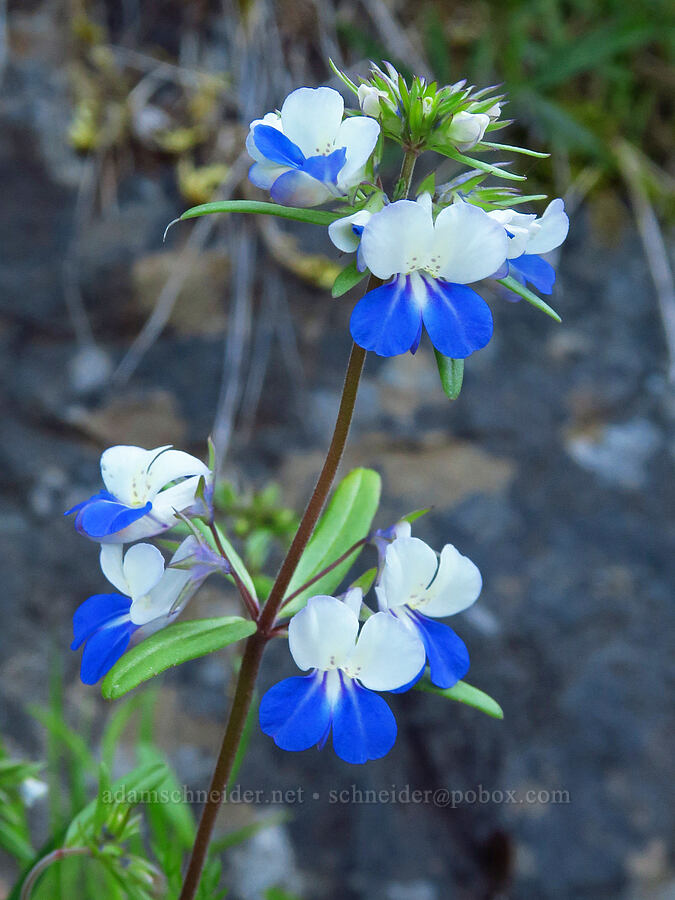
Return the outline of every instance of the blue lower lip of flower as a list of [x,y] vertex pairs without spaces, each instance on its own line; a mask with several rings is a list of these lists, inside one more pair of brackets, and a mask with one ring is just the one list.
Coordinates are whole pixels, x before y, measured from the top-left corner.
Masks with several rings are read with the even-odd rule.
[[[352,336],[357,344],[382,356],[389,357],[417,349],[423,323],[435,348],[445,356],[457,359],[465,358],[488,343],[493,333],[492,315],[486,302],[469,287],[418,274],[416,295],[410,275],[398,275],[387,283],[367,293],[353,309],[350,325]],[[421,290],[427,291],[424,299],[419,296]]]
[[253,140],[259,152],[267,159],[275,164],[295,168],[301,167],[305,161],[305,157],[300,148],[278,129],[271,126],[260,124],[253,129]]
[[101,491],[66,512],[65,516],[76,512],[75,524],[76,530],[81,533],[93,538],[102,538],[119,532],[131,524],[142,518],[152,510],[152,503],[148,502],[142,507],[129,507],[116,499],[113,495],[106,491]]
[[308,158],[305,161],[298,169],[302,171],[321,182],[326,183],[336,184],[339,173],[345,164],[346,158],[346,148],[343,147],[335,150],[327,156],[320,155]]
[[132,634],[140,627],[130,621],[129,614],[131,599],[120,594],[95,594],[81,604],[73,618],[74,639],[70,649],[75,650],[85,641],[81,664],[80,674],[82,682],[89,685],[94,684],[109,671],[126,650]]
[[438,687],[445,689],[450,688],[467,674],[470,664],[468,649],[462,640],[449,626],[423,615],[415,610],[410,610],[409,615],[414,624],[424,644],[430,667],[430,675],[432,683]]
[[309,675],[285,679],[268,690],[260,702],[259,719],[262,731],[273,738],[278,747],[290,751],[300,751],[315,746],[323,746],[331,730],[336,754],[347,763],[360,764],[385,755],[393,746],[396,736],[396,725],[394,717],[385,700],[339,672],[340,685],[337,696],[329,700],[327,688],[328,673],[316,671]]
[[540,292],[549,296],[552,292],[556,277],[555,269],[545,260],[535,254],[523,254],[515,259],[509,260],[509,273],[523,283],[529,282]]

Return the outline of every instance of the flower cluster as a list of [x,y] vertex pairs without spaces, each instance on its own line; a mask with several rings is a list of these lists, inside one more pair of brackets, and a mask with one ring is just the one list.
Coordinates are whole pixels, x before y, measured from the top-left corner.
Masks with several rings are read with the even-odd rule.
[[[436,352],[446,358],[462,360],[489,343],[494,329],[490,307],[471,285],[488,278],[502,280],[508,299],[524,298],[552,312],[527,286],[550,295],[556,272],[540,255],[558,247],[565,239],[569,225],[562,199],[552,200],[541,217],[511,208],[523,201],[514,188],[482,187],[487,176],[522,181],[501,163],[490,164],[463,156],[464,151],[503,149],[545,155],[486,141],[486,134],[504,125],[500,118],[504,98],[489,89],[478,91],[462,82],[441,88],[418,77],[410,84],[388,63],[384,69],[373,67],[370,78],[358,86],[340,72],[341,79],[356,96],[360,109],[345,111],[341,95],[331,88],[301,88],[288,95],[281,109],[251,123],[246,147],[255,161],[249,172],[253,184],[268,190],[276,203],[302,208],[332,202],[336,217],[328,229],[331,241],[343,253],[356,253],[356,273],[371,274],[369,288],[352,311],[350,326],[355,343],[384,357],[416,351],[425,330]],[[384,192],[377,172],[384,139],[398,142],[411,159],[428,149],[476,167],[454,181],[451,190],[436,191],[432,180],[426,179],[414,201],[401,197],[408,187],[398,181],[391,198]]]
[[[375,614],[363,605],[362,589],[354,586],[342,598],[320,595],[314,597],[291,619],[288,629],[290,651],[298,668],[310,674],[287,678],[269,689],[261,700],[259,716],[262,730],[283,750],[302,751],[314,745],[323,746],[331,733],[335,753],[346,762],[358,764],[384,756],[393,747],[397,731],[394,717],[386,701],[375,692],[400,692],[409,689],[423,676],[428,662],[430,682],[441,689],[452,688],[469,670],[469,655],[465,644],[449,626],[436,620],[465,610],[478,598],[482,585],[479,569],[452,545],[446,545],[438,556],[425,542],[411,536],[407,522],[388,534],[380,533],[373,540],[382,552],[375,590],[379,609]],[[367,617],[359,630],[359,617]]]
[[209,477],[209,468],[195,457],[167,446],[151,450],[130,446],[115,446],[105,451],[100,459],[104,489],[66,512],[66,516],[75,513],[75,526],[79,532],[101,543],[100,570],[117,592],[92,595],[81,604],[73,618],[73,651],[85,643],[81,664],[81,680],[87,684],[94,684],[109,671],[126,650],[133,635],[146,636],[174,620],[210,572],[222,566],[222,562],[191,534],[182,541],[166,566],[162,552],[152,543],[136,543],[124,552],[124,544],[157,535],[175,526],[181,515],[194,505],[200,479]]

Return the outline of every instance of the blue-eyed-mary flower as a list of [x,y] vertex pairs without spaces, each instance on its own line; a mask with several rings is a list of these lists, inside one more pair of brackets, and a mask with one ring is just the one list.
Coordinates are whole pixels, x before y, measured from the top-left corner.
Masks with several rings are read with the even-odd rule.
[[[73,617],[74,639],[70,648],[76,650],[85,642],[81,663],[81,680],[86,684],[95,684],[125,652],[134,633],[144,626],[146,634],[166,625],[177,616],[207,575],[203,570],[166,568],[162,553],[153,545],[139,542],[124,553],[121,544],[105,544],[101,547],[100,558],[101,569],[108,580],[120,593],[94,594],[80,605]],[[197,539],[190,535],[180,545],[171,560],[171,564],[179,563],[194,554],[198,547]]]
[[393,356],[417,349],[424,325],[435,348],[446,357],[465,358],[488,343],[493,331],[492,315],[485,301],[467,285],[491,275],[503,265],[508,251],[508,238],[503,227],[480,209],[460,200],[440,211],[434,221],[431,197],[425,193],[417,201],[399,200],[373,214],[363,226],[359,248],[361,262],[376,276],[387,282],[365,294],[353,310],[350,323],[352,336],[357,344],[382,356]]
[[380,131],[379,125],[372,117],[356,115],[343,120],[344,102],[338,91],[325,87],[314,89],[304,87],[295,90],[286,98],[279,113],[272,112],[251,123],[246,145],[249,154],[255,161],[249,172],[249,178],[256,186],[269,191],[273,200],[279,204],[311,208],[337,197],[345,196],[363,180],[368,160],[374,150]]
[[209,468],[194,456],[167,446],[149,450],[138,447],[120,445],[109,448],[102,454],[100,466],[105,489],[67,511],[66,516],[75,512],[75,527],[81,533],[101,542],[126,543],[156,535],[176,525],[178,521],[175,513],[184,511],[193,504],[200,478],[209,476]]
[[395,539],[386,549],[384,566],[375,589],[380,610],[388,612],[406,625],[410,631],[423,641],[430,668],[431,682],[442,689],[451,687],[466,674],[469,668],[469,655],[465,644],[450,627],[434,620],[461,612],[473,604],[480,594],[482,583],[480,572],[474,563],[449,544],[442,549],[439,558],[432,548],[418,538],[403,536]]
[[[564,201],[558,198],[550,202],[540,218],[533,214],[524,214],[511,209],[490,211],[488,215],[504,227],[509,237],[509,246],[507,256],[507,271],[498,275],[510,274],[523,284],[529,282],[542,293],[551,295],[556,275],[552,266],[538,254],[549,252],[562,244],[567,236],[569,228],[569,220],[564,208]],[[514,300],[520,299],[517,295],[513,295]]]
[[271,736],[280,748],[291,751],[305,750],[314,745],[323,746],[332,729],[333,746],[338,756],[348,763],[358,764],[384,756],[394,744],[397,732],[395,719],[388,705],[375,691],[393,691],[410,682],[424,664],[424,648],[418,637],[389,613],[376,613],[364,623],[359,633],[358,611],[361,606],[362,594],[359,588],[349,591],[344,601],[331,596],[321,595],[311,598],[305,607],[292,618],[289,625],[289,647],[295,662],[301,670],[311,670],[310,675],[287,678],[274,686],[262,697],[259,716],[262,731]]

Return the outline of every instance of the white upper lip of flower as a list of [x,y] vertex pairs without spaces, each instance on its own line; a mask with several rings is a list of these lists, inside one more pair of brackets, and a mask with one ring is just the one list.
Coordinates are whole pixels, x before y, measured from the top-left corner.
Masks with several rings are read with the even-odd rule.
[[359,621],[353,606],[327,595],[317,595],[309,600],[307,606],[295,615],[289,625],[289,648],[296,663],[301,670],[315,669],[328,672],[339,669],[351,678],[357,678],[366,688],[379,691],[393,690],[411,681],[424,665],[425,653],[422,642],[397,620],[385,613],[376,613],[366,621],[359,632]]
[[560,246],[566,238],[569,228],[569,219],[564,210],[564,200],[557,198],[550,202],[540,218],[533,214],[524,214],[511,209],[489,211],[488,216],[500,224],[513,236],[510,240],[507,258],[514,259],[526,252],[528,255],[546,253]]
[[452,545],[444,545],[439,558],[432,548],[418,538],[402,536],[396,539],[387,547],[383,571],[376,592],[380,609],[396,611],[405,606],[419,611],[430,617],[444,617],[460,612],[472,605],[480,594],[482,583],[480,572],[473,562],[463,555]]
[[[122,544],[103,544],[100,553],[100,564],[104,575],[115,588],[132,600],[129,615],[132,623],[142,625],[170,613],[192,579],[190,570],[165,568],[164,557],[156,546],[146,543],[132,545],[124,554]],[[172,563],[182,560],[194,553],[197,543],[193,536],[189,536],[181,544],[172,558]]]
[[387,279],[396,274],[407,274],[417,271],[458,284],[468,284],[489,276],[503,264],[508,250],[508,236],[482,209],[460,201],[440,211],[434,222],[430,195],[424,194],[417,201],[403,200],[392,203],[373,215],[365,225],[361,240],[363,260],[370,271],[379,278]]

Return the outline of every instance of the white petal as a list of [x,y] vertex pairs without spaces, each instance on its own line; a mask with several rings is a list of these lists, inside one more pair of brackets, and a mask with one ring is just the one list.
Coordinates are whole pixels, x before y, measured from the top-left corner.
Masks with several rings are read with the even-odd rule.
[[347,591],[343,601],[352,611],[358,619],[363,602],[363,590],[359,587],[354,587]]
[[549,252],[562,244],[566,237],[569,229],[569,220],[564,210],[564,201],[558,197],[550,203],[538,223],[540,227],[537,233],[531,237],[526,250],[527,254],[537,254]]
[[424,595],[437,570],[438,559],[433,549],[420,539],[412,537],[399,537],[387,547],[384,566],[380,583],[377,588],[378,599],[383,608],[394,608],[403,604],[415,604]]
[[323,595],[318,595],[309,599],[307,606],[298,612],[291,620],[289,626],[289,645],[290,651],[298,667],[303,670],[312,668],[327,669],[341,666],[348,658],[354,649],[358,628],[358,620],[355,614],[346,604],[334,597]]
[[380,131],[380,126],[374,118],[356,116],[348,118],[340,125],[335,141],[335,148],[346,147],[346,158],[345,163],[338,175],[337,183],[340,190],[346,192],[361,181],[363,170],[376,145]]
[[482,586],[482,579],[479,569],[471,560],[464,556],[452,545],[448,544],[441,551],[439,568],[436,576],[426,593],[427,601],[418,607],[421,612],[432,617],[448,616],[462,611],[472,605],[479,596]]
[[128,588],[128,595],[134,600],[150,592],[158,583],[162,577],[165,565],[162,553],[156,546],[146,543],[139,543],[129,548],[124,557],[123,567],[124,575]]
[[152,452],[139,447],[133,446],[118,445],[108,449],[102,454],[100,463],[102,478],[107,490],[123,503],[131,506],[142,505],[146,502],[145,495],[145,470],[155,454],[166,448],[158,448]]
[[386,612],[379,612],[367,619],[362,628],[354,652],[345,670],[351,677],[358,678],[365,687],[374,690],[392,690],[407,684],[417,675],[424,664],[426,654],[423,644],[415,632],[409,629],[394,616]]
[[283,129],[280,116],[275,112],[269,112],[261,119],[257,119],[250,123],[249,130],[246,140],[246,148],[250,156],[257,162],[261,162],[266,159],[260,152],[255,144],[253,132],[256,126],[260,125],[264,125],[276,128],[278,130],[283,132]]
[[469,149],[481,140],[490,121],[490,117],[486,114],[461,111],[453,116],[446,136],[461,150]]
[[477,207],[460,201],[442,210],[436,218],[432,257],[438,258],[439,276],[453,283],[468,284],[489,276],[500,268],[506,259],[509,239],[503,227]]
[[354,233],[352,225],[365,226],[370,219],[372,214],[364,209],[354,214],[337,220],[330,224],[328,228],[329,237],[335,246],[340,250],[344,252],[352,252],[356,251],[361,240],[361,236]]
[[249,180],[257,187],[264,190],[270,190],[275,181],[284,173],[290,171],[289,167],[264,161],[262,162],[256,162],[249,170]]
[[285,100],[281,110],[281,117],[284,134],[297,145],[306,157],[329,154],[334,148],[334,141],[342,119],[344,108],[344,102],[340,94],[331,88],[323,87],[313,89],[304,87],[293,91]]
[[171,482],[187,476],[209,475],[209,469],[202,461],[187,453],[178,450],[159,448],[149,462],[146,479],[148,499],[152,499],[161,489]]
[[374,214],[364,228],[361,244],[363,259],[367,267],[373,274],[382,279],[388,279],[392,274],[405,273],[425,265],[433,239],[434,231],[431,215],[422,203],[406,200],[402,200],[393,203]]
[[100,565],[103,573],[107,580],[119,591],[128,597],[129,594],[123,567],[123,548],[121,544],[102,544],[100,552]]
[[174,511],[183,511],[193,504],[201,475],[197,475],[187,479],[157,494],[153,499],[152,515],[166,523],[175,521]]
[[[169,615],[178,603],[182,608],[198,588],[203,579],[193,579],[193,573],[189,570],[167,568],[159,581],[148,594],[140,597],[132,603],[130,610],[130,617],[133,624],[144,625],[152,621]],[[171,563],[177,562],[191,555],[197,547],[197,542],[194,536],[189,536],[182,542],[171,559]]]

